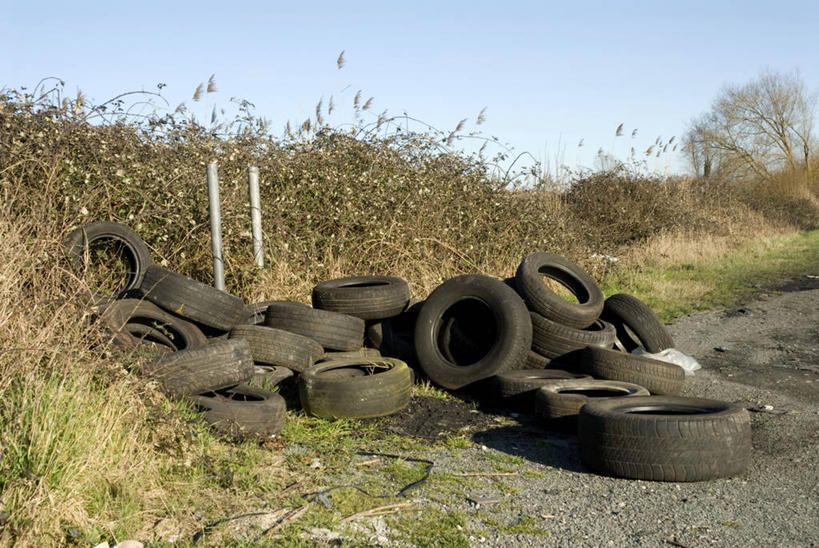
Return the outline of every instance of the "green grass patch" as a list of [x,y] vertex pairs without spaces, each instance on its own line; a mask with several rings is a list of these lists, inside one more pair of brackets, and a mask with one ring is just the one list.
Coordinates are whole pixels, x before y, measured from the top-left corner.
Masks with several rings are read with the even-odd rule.
[[541,527],[535,519],[529,516],[522,516],[519,521],[513,524],[504,526],[498,527],[498,531],[504,534],[523,534],[541,536],[547,536],[549,531]]
[[602,287],[606,295],[617,293],[629,293],[643,300],[665,321],[695,310],[705,310],[721,306],[730,306],[766,291],[763,286],[779,281],[784,278],[808,275],[819,275],[819,229],[807,232],[785,234],[747,242],[725,252],[718,260],[686,261],[675,265],[660,267],[648,267],[638,271],[620,272],[605,280]]

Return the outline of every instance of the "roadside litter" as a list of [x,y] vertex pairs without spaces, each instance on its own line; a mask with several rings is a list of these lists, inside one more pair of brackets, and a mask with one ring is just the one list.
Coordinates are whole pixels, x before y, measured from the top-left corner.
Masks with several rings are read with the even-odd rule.
[[[400,411],[410,404],[412,382],[423,377],[450,391],[468,387],[499,404],[537,417],[545,427],[578,433],[583,463],[596,472],[620,477],[668,481],[696,481],[741,474],[750,457],[750,422],[748,412],[739,405],[679,396],[686,377],[701,367],[694,359],[673,348],[673,339],[648,305],[628,294],[606,297],[584,268],[558,255],[542,252],[526,255],[513,278],[503,280],[480,274],[466,274],[446,280],[423,300],[412,300],[407,282],[392,276],[362,276],[324,281],[313,288],[310,305],[287,301],[269,301],[246,305],[242,299],[152,263],[147,247],[133,230],[116,223],[99,222],[77,229],[68,238],[67,251],[73,266],[82,274],[93,245],[113,242],[130,269],[124,284],[112,295],[91,294],[100,321],[111,333],[111,342],[152,354],[137,373],[153,378],[169,397],[188,399],[217,431],[233,436],[278,435],[284,427],[286,402],[276,391],[280,383],[297,382],[300,405],[306,413],[329,419],[382,417]],[[568,289],[576,299],[568,300],[550,289],[544,277]]]

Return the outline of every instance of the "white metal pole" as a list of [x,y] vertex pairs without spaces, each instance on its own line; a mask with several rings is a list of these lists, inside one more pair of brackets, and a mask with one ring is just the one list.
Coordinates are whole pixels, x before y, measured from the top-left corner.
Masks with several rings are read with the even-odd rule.
[[253,250],[256,263],[260,269],[264,266],[262,239],[261,207],[260,202],[259,179],[259,169],[254,166],[248,167],[248,177],[250,204],[250,211],[252,231],[252,238]]
[[222,238],[219,187],[217,167],[217,162],[210,162],[207,166],[207,177],[211,233],[214,276],[214,287],[221,290],[225,290],[224,269],[222,254]]

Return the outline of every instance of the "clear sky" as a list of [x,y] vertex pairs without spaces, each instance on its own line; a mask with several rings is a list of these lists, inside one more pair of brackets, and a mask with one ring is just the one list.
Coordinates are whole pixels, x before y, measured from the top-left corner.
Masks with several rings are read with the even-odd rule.
[[[353,95],[361,88],[364,99],[373,96],[372,116],[405,112],[447,132],[465,118],[470,132],[479,112],[486,106],[486,122],[478,129],[536,157],[572,167],[593,167],[598,148],[625,160],[632,145],[641,154],[658,136],[679,138],[691,118],[706,111],[725,83],[745,83],[766,68],[782,71],[799,70],[809,90],[819,90],[819,2],[814,1],[568,1],[371,2],[153,1],[61,1],[27,2],[4,0],[0,25],[0,88],[32,87],[46,75],[62,78],[70,95],[80,89],[95,103],[127,90],[155,90],[159,82],[172,109],[183,101],[205,122],[214,106],[231,111],[231,97],[250,100],[278,134],[288,120],[296,124],[315,114],[316,102],[332,97],[337,109],[328,121],[338,125],[351,120]],[[214,74],[218,92],[206,95],[199,104],[190,100],[197,85]],[[650,161],[651,170],[682,170],[682,160],[670,154]],[[344,49],[346,65],[339,71],[335,60]],[[615,128],[623,122],[625,136],[614,139]]]

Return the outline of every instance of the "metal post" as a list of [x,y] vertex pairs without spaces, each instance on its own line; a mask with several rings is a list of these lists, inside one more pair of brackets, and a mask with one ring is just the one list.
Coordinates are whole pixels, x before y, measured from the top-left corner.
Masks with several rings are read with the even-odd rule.
[[211,229],[212,249],[214,272],[214,287],[221,290],[225,290],[224,269],[222,254],[222,243],[220,203],[218,175],[216,162],[210,162],[207,166],[207,177],[209,204],[210,223]]
[[250,209],[252,232],[252,237],[253,251],[256,263],[260,269],[264,266],[262,239],[261,211],[259,185],[259,169],[254,166],[248,167],[248,177],[250,204]]

